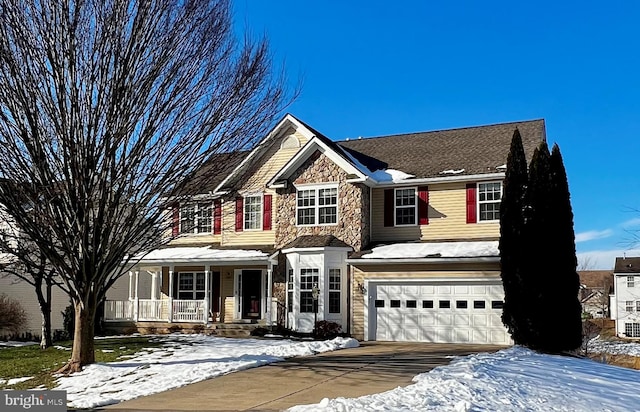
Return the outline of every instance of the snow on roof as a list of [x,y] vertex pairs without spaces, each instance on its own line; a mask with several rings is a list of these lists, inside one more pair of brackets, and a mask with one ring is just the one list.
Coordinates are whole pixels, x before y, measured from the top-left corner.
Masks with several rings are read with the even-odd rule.
[[378,182],[390,182],[388,181],[394,182],[404,180],[411,178],[416,176],[397,170],[393,169],[388,169],[384,170],[377,170],[369,176]]
[[447,175],[455,174],[459,174],[464,173],[465,169],[464,168],[462,169],[458,169],[456,170],[450,169],[439,172],[439,174],[449,174]]
[[205,247],[177,247],[161,249],[157,249],[142,257],[141,262],[148,261],[159,261],[172,260],[176,261],[185,260],[247,260],[266,259],[269,255],[259,250],[239,250],[215,249],[207,246]]
[[475,242],[437,242],[431,243],[402,243],[379,246],[372,249],[372,253],[361,256],[364,259],[410,259],[430,257],[455,258],[464,257],[495,257],[499,256],[498,241],[479,241]]

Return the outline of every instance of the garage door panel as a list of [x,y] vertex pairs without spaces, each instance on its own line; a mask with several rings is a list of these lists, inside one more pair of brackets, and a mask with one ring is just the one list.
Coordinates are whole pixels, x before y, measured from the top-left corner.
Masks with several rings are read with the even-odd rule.
[[399,282],[395,283],[371,285],[375,297],[379,300],[384,300],[384,307],[371,307],[375,331],[375,339],[391,341],[418,341],[446,343],[510,344],[510,338],[501,321],[501,304],[504,298],[503,290],[501,284],[493,285],[466,284],[410,283]]

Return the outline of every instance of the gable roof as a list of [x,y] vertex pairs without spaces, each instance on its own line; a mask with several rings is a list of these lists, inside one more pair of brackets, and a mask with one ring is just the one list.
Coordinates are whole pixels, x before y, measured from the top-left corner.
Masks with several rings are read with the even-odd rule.
[[520,131],[527,159],[531,159],[534,150],[546,136],[544,119],[534,120],[416,133],[366,138],[337,142],[341,147],[356,153],[358,159],[365,157],[372,158],[388,166],[387,168],[399,170],[419,178],[432,178],[450,175],[443,171],[456,171],[460,176],[505,172],[498,167],[506,164],[512,138],[516,128]]
[[640,273],[640,257],[617,257],[615,262],[614,271],[616,273]]

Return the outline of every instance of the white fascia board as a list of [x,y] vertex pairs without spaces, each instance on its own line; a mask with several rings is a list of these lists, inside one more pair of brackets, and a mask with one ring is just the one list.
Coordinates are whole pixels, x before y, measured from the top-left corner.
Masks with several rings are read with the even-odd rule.
[[430,178],[408,179],[391,182],[380,182],[375,185],[375,187],[393,187],[401,185],[414,185],[438,183],[462,182],[467,181],[490,180],[505,179],[505,173],[489,173],[487,174],[466,175],[456,176],[450,176]]
[[401,258],[395,259],[391,258],[385,259],[347,259],[346,263],[356,266],[363,265],[397,264],[448,264],[471,263],[491,263],[500,262],[500,257],[496,256],[490,256],[486,257],[471,257],[449,258]]
[[137,267],[143,267],[157,265],[166,265],[171,264],[175,265],[179,264],[198,265],[211,265],[218,266],[228,264],[245,264],[249,265],[264,264],[268,264],[269,259],[266,255],[265,257],[233,258],[227,258],[218,260],[214,259],[183,258],[175,259],[168,258],[166,259],[142,260],[135,265]]
[[358,179],[367,179],[367,175],[365,174],[352,164],[337,153],[314,135],[298,153],[283,166],[267,183],[267,187],[272,188],[277,188],[274,184],[285,176],[299,168],[316,150],[319,150],[339,167],[349,174],[354,174],[358,176]]
[[299,248],[290,248],[281,250],[282,254],[297,253],[305,253],[318,252],[341,251],[351,251],[354,249],[351,247],[321,247]]
[[[296,119],[288,113],[268,134],[249,154],[215,189],[214,192],[218,192],[220,188],[224,187],[228,180],[232,177],[247,164],[262,147],[265,144],[275,136],[282,132],[287,125],[290,124],[294,126],[298,131],[301,127],[304,131],[306,128]],[[302,131],[301,130],[302,135],[306,134]]]

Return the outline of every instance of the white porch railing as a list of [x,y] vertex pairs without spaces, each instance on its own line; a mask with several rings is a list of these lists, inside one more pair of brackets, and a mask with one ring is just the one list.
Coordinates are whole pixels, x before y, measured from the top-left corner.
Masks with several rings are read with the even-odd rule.
[[121,321],[125,320],[134,321],[150,321],[204,323],[209,319],[205,311],[205,300],[182,300],[172,299],[173,312],[170,317],[169,306],[170,300],[162,300],[138,299],[136,308],[136,299],[122,301],[105,301],[104,321]]

